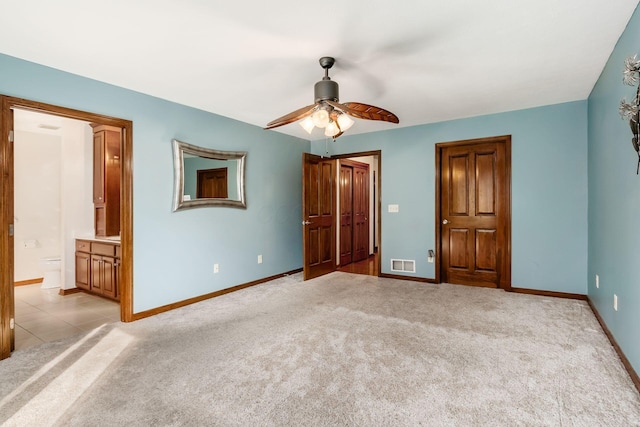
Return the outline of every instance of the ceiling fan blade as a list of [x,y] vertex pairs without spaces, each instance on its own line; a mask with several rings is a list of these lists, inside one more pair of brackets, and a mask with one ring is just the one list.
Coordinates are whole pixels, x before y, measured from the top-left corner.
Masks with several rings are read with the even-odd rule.
[[312,114],[317,104],[313,104],[299,109],[286,115],[276,119],[270,122],[266,125],[265,130],[274,128],[292,123]]
[[395,123],[399,123],[398,117],[394,114],[384,109],[377,107],[371,105],[353,102],[349,102],[341,104],[333,101],[327,100],[326,103],[354,117],[362,119],[385,121]]

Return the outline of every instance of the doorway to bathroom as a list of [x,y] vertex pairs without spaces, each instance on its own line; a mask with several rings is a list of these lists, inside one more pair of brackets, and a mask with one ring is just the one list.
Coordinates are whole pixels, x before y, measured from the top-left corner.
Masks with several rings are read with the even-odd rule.
[[90,330],[102,324],[120,320],[119,302],[86,293],[77,293],[75,242],[77,238],[94,238],[93,170],[94,166],[94,134],[89,122],[20,109],[14,109],[14,262],[15,350],[22,349]]
[[[132,295],[132,127],[131,121],[0,95],[0,167],[0,196],[2,207],[0,211],[0,270],[0,359],[8,357],[16,347],[16,319],[16,305],[23,305],[22,291],[31,288],[28,293],[37,294],[36,303],[48,307],[49,311],[57,301],[66,303],[55,307],[60,315],[63,305],[90,307],[86,303],[91,298],[98,302],[94,308],[102,309],[104,319],[131,321],[133,308]],[[114,257],[118,257],[117,281],[119,285],[120,305],[99,297],[79,293],[74,289],[76,281],[73,256],[76,244],[67,245],[66,240],[74,242],[76,238],[84,238],[93,227],[93,218],[89,229],[80,208],[74,211],[75,196],[64,193],[83,192],[83,183],[76,182],[71,192],[59,188],[60,234],[59,247],[49,240],[49,234],[42,230],[30,236],[24,235],[16,236],[16,227],[28,222],[29,217],[35,213],[33,209],[17,210],[15,201],[30,192],[18,189],[23,171],[15,168],[22,154],[14,152],[16,137],[19,131],[13,119],[24,111],[47,114],[59,119],[70,119],[83,127],[90,123],[95,126],[102,125],[116,129],[120,136],[119,174],[120,178],[119,204],[120,218],[120,244]],[[33,268],[33,258],[37,258],[38,277],[23,278],[25,287],[14,287],[14,281],[20,282],[20,275],[24,272],[21,259],[15,257],[16,248],[33,251],[30,262]],[[39,169],[55,168],[55,166],[34,164],[27,156],[26,176],[47,188],[49,179],[44,177],[33,179],[40,173]],[[59,287],[55,287],[55,278],[49,282],[50,289],[42,289],[43,283],[27,283],[46,276],[54,277],[58,274],[53,270],[60,257]],[[84,168],[84,161],[58,165],[63,175],[74,173],[73,168]],[[82,321],[87,328],[89,323],[100,320],[84,318],[76,314],[66,313],[66,324]],[[39,248],[45,249],[38,257],[34,250]],[[70,153],[63,154],[64,147],[60,147],[60,155],[64,157]],[[65,212],[70,212],[69,218],[65,218]],[[56,193],[55,189],[49,188],[50,193]],[[61,233],[64,227],[69,233]],[[49,216],[56,216],[49,210]]]

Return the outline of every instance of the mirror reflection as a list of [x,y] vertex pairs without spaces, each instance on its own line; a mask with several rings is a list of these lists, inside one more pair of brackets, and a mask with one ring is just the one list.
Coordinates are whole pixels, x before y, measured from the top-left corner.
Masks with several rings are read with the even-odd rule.
[[246,208],[244,189],[244,167],[247,153],[214,150],[196,146],[174,139],[173,143],[174,159],[174,211],[194,207],[221,206]]

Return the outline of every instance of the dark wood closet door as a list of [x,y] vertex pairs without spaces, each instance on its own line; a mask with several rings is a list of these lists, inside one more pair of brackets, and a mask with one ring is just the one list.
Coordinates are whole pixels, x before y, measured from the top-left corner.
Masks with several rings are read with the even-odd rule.
[[353,239],[354,252],[353,261],[355,262],[366,259],[369,254],[369,172],[368,165],[363,166],[354,166],[353,171],[354,182],[353,189],[353,212],[354,216]]
[[353,168],[341,164],[340,173],[340,265],[350,264],[353,260],[353,184]]
[[305,280],[320,276],[336,270],[336,207],[337,203],[336,194],[336,161],[311,154],[303,153],[303,267]]
[[508,242],[506,230],[507,222],[507,174],[505,144],[496,142],[487,142],[468,145],[450,146],[442,149],[441,158],[441,237],[442,259],[441,270],[443,282],[492,287],[498,287],[502,276]]

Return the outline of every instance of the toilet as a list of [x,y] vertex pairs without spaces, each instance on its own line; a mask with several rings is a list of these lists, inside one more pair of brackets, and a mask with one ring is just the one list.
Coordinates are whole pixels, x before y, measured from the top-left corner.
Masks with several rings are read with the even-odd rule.
[[61,258],[58,256],[52,256],[48,257],[44,257],[40,259],[39,264],[40,268],[43,273],[43,281],[41,287],[42,289],[55,288],[60,287],[61,279]]

